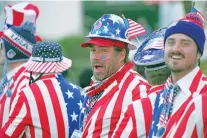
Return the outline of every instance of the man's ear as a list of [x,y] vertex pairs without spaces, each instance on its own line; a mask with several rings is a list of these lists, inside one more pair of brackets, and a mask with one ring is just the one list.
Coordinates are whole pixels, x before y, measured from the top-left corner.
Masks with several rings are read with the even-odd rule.
[[124,49],[125,50],[121,51],[119,55],[120,61],[124,61],[125,57],[126,55],[127,57],[126,52],[126,50]]
[[197,59],[198,61],[201,57],[201,53],[199,51],[197,55]]

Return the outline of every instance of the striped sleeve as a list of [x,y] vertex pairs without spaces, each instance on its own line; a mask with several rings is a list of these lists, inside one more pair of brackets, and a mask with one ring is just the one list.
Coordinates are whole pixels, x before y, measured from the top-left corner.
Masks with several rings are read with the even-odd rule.
[[148,130],[149,130],[152,118],[152,106],[150,98],[144,98],[140,100],[138,100],[129,105],[128,106],[124,113],[122,115],[121,119],[120,119],[115,131],[113,135],[114,138],[118,138],[135,137],[146,137],[148,134]]
[[16,95],[18,96],[14,99],[14,103],[16,104],[12,104],[11,109],[9,116],[9,119],[5,124],[2,129],[0,133],[0,137],[11,138],[17,138],[22,136],[25,130],[26,124],[28,124],[28,119],[29,121],[28,114],[28,103],[25,98],[23,93],[19,94],[21,95]]

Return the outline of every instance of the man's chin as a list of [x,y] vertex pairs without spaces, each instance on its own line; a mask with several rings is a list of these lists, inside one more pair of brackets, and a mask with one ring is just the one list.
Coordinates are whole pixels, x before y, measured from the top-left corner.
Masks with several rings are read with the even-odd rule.
[[94,76],[97,81],[101,81],[104,80],[104,77],[100,75],[94,74]]
[[182,72],[183,70],[184,69],[176,68],[170,68],[171,72],[176,73]]

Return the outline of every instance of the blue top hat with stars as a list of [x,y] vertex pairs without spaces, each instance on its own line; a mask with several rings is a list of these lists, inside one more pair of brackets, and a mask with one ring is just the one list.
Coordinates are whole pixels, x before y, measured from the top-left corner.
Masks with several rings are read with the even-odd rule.
[[145,66],[149,66],[164,63],[164,38],[165,32],[167,28],[162,28],[158,30],[157,30],[150,34],[140,46],[137,50],[137,51],[133,59],[133,60],[136,65]]

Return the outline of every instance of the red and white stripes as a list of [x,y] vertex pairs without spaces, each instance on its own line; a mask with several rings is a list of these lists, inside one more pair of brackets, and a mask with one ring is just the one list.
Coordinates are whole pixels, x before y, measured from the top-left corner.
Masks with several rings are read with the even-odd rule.
[[62,93],[60,87],[55,87],[58,85],[58,81],[54,78],[55,79],[44,80],[40,80],[36,83],[34,83],[28,87],[24,88],[15,99],[11,107],[11,111],[9,121],[4,125],[3,131],[7,135],[11,137],[21,137],[23,131],[27,137],[50,138],[54,137],[59,138],[68,138],[69,132],[68,125],[69,127],[68,120],[67,111]]

